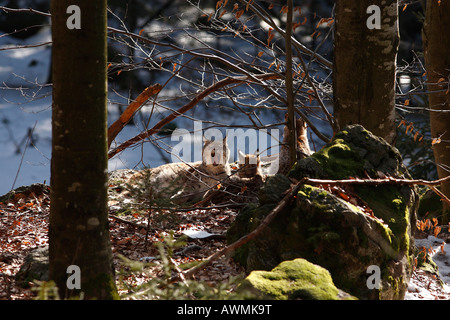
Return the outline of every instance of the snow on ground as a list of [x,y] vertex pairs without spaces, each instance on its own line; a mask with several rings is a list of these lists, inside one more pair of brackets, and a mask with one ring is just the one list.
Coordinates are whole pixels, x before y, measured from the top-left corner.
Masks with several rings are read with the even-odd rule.
[[[39,182],[49,182],[51,147],[51,90],[43,85],[48,81],[50,71],[51,49],[49,45],[37,46],[27,48],[2,50],[8,48],[39,44],[44,44],[51,41],[50,28],[46,27],[36,35],[27,39],[16,39],[12,37],[0,36],[0,87],[0,173],[1,177],[0,184],[0,194],[3,194],[18,186]],[[28,139],[31,130],[33,139]],[[28,144],[35,147],[24,148]]]
[[[50,168],[51,146],[51,96],[23,104],[18,104],[20,100],[24,100],[20,91],[10,91],[0,90],[0,173],[1,177],[0,188],[0,194],[2,195],[14,188],[20,186],[38,182],[42,183],[45,181],[49,184]],[[32,140],[29,139],[29,133],[32,129]],[[28,143],[29,147],[25,148]],[[9,101],[14,101],[14,104]]]
[[[41,88],[37,94],[34,89],[24,89],[20,90],[10,89],[0,89],[0,177],[0,196],[17,187],[34,183],[50,183],[51,133],[51,88]],[[132,148],[109,160],[109,169],[114,170],[134,167],[139,164],[141,157],[141,151]],[[144,163],[156,166],[163,163],[160,155],[152,144],[145,143]],[[119,135],[117,139],[122,142],[140,133],[140,129],[130,124]],[[112,119],[117,119],[118,115],[116,104],[109,104],[108,109]]]
[[[50,27],[45,27],[35,36],[22,40],[0,35],[0,177],[0,196],[17,187],[34,183],[50,183],[51,133],[51,88],[45,84],[49,78],[50,71],[51,49],[49,45],[26,48],[2,50],[8,48],[51,42]],[[134,150],[127,150],[111,160],[109,164],[110,170],[135,167],[141,159],[141,153]],[[108,106],[108,111],[112,122],[119,117],[117,103],[126,103],[126,99],[112,92],[109,97],[111,102]],[[156,165],[163,164],[160,154],[156,152],[153,145],[147,143],[144,161]],[[140,133],[140,129],[134,126],[128,126],[118,135],[118,140],[122,142]]]
[[409,285],[405,300],[433,300],[440,295],[435,292],[440,292],[445,293],[450,298],[450,244],[439,238],[430,235],[425,239],[415,239],[415,243],[418,248],[432,249],[430,256],[439,268],[439,276],[443,283],[442,288],[438,287],[434,284],[428,283],[424,288],[423,284],[427,282],[427,281],[423,273],[416,273],[416,279],[412,279]]

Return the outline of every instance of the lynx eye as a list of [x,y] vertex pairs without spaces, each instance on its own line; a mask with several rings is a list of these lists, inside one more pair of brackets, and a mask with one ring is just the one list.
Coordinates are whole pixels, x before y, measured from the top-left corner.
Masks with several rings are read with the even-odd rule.
[[215,155],[215,150],[214,148],[211,152],[211,156],[214,157]]

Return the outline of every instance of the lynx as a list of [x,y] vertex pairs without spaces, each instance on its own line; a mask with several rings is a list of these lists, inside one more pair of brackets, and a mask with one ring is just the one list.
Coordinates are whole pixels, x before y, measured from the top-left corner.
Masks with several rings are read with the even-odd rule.
[[256,176],[257,175],[261,175],[261,163],[259,154],[258,150],[256,154],[246,154],[242,153],[239,149],[238,154],[239,152],[239,169],[237,173],[238,176],[242,178],[251,178]]
[[130,177],[128,182],[131,186],[138,181],[144,179],[148,179],[149,184],[152,188],[154,195],[160,197],[169,198],[178,202],[186,201],[190,200],[195,201],[201,199],[208,190],[219,184],[221,180],[228,178],[231,174],[231,170],[228,162],[230,153],[225,137],[222,141],[217,141],[205,140],[202,150],[202,161],[191,163],[179,162],[181,163],[168,163],[155,168],[141,170]]
[[[307,125],[302,118],[296,118],[296,125],[297,139],[296,143],[297,155],[297,160],[305,158],[311,155],[312,153],[309,147],[309,143],[307,135]],[[279,168],[278,173],[285,174],[289,173],[290,167],[290,158],[288,142],[289,140],[289,132],[287,126],[285,126],[283,136],[283,143],[280,149],[279,160]],[[285,117],[287,119],[287,113]]]

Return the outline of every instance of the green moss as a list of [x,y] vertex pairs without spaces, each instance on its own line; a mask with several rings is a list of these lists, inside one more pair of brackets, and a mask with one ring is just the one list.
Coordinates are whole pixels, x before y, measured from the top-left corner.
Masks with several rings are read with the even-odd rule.
[[327,270],[304,259],[297,259],[289,261],[285,261],[280,264],[271,271],[253,271],[244,281],[238,290],[249,290],[254,292],[261,298],[266,298],[282,300],[293,299],[333,300],[338,300],[340,291],[335,286],[330,274]]
[[352,150],[351,146],[342,139],[334,139],[332,142],[326,145],[319,151],[313,154],[312,157],[320,163],[321,167],[325,169],[327,176],[337,179],[343,179],[355,174],[355,172],[363,172],[363,161],[356,152]]
[[432,259],[427,251],[423,251],[422,248],[416,248],[416,253],[415,253],[417,260],[417,268],[435,275],[439,277],[438,267]]
[[408,229],[409,225],[409,212],[406,203],[407,202],[400,193],[398,187],[385,185],[375,187],[370,186],[362,186],[355,188],[355,190],[361,198],[366,201],[376,217],[382,219],[392,231],[386,234],[390,238],[392,247],[397,251],[408,249],[409,245]]

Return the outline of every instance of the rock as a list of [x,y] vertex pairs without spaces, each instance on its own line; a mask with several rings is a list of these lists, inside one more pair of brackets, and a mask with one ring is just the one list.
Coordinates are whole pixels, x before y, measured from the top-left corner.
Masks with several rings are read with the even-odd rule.
[[44,247],[41,247],[33,250],[25,257],[24,262],[15,276],[16,282],[20,285],[24,287],[28,287],[30,282],[34,280],[48,281],[49,273],[49,252],[48,246]]
[[285,300],[296,299],[319,300],[352,300],[357,299],[337,288],[334,284],[330,274],[327,270],[304,259],[286,260],[270,271],[252,271],[237,288],[237,292],[244,292],[258,299],[270,299]]
[[291,182],[285,175],[277,174],[273,176],[269,176],[266,180],[266,183],[262,187],[259,192],[259,202],[262,204],[269,204],[278,203],[283,197],[283,192],[287,190],[291,186]]
[[[338,287],[361,299],[403,299],[413,267],[415,250],[413,234],[418,204],[417,189],[413,186],[386,185],[372,186],[355,186],[345,189],[340,193],[350,194],[354,201],[350,203],[337,194],[313,186],[303,185],[296,196],[296,200],[273,220],[259,236],[236,251],[234,258],[249,270],[270,270],[283,261],[302,258],[327,269]],[[345,179],[351,177],[371,177],[390,176],[398,178],[411,178],[397,150],[382,139],[372,134],[359,125],[352,125],[335,135],[332,141],[310,157],[299,161],[287,175],[298,180],[305,176],[326,179]],[[282,177],[267,181],[260,194],[261,206],[245,208],[228,231],[228,241],[233,241],[253,230],[276,205],[283,193],[289,186]],[[380,267],[380,289],[372,289],[367,286],[369,266]],[[279,183],[279,190],[269,184]],[[264,194],[264,190],[273,190],[270,195]]]
[[443,215],[442,208],[442,202],[440,197],[432,190],[427,187],[422,188],[425,190],[420,196],[420,203],[418,211],[418,219],[422,220],[423,219],[429,219],[441,217]]
[[318,178],[344,179],[351,176],[364,178],[368,175],[374,178],[380,178],[380,173],[401,178],[408,178],[410,177],[406,167],[403,163],[401,156],[397,149],[388,144],[385,140],[372,134],[360,125],[351,125],[335,135],[332,141],[324,146],[321,150],[315,153],[310,157],[299,161],[287,176],[299,179],[304,176]]

